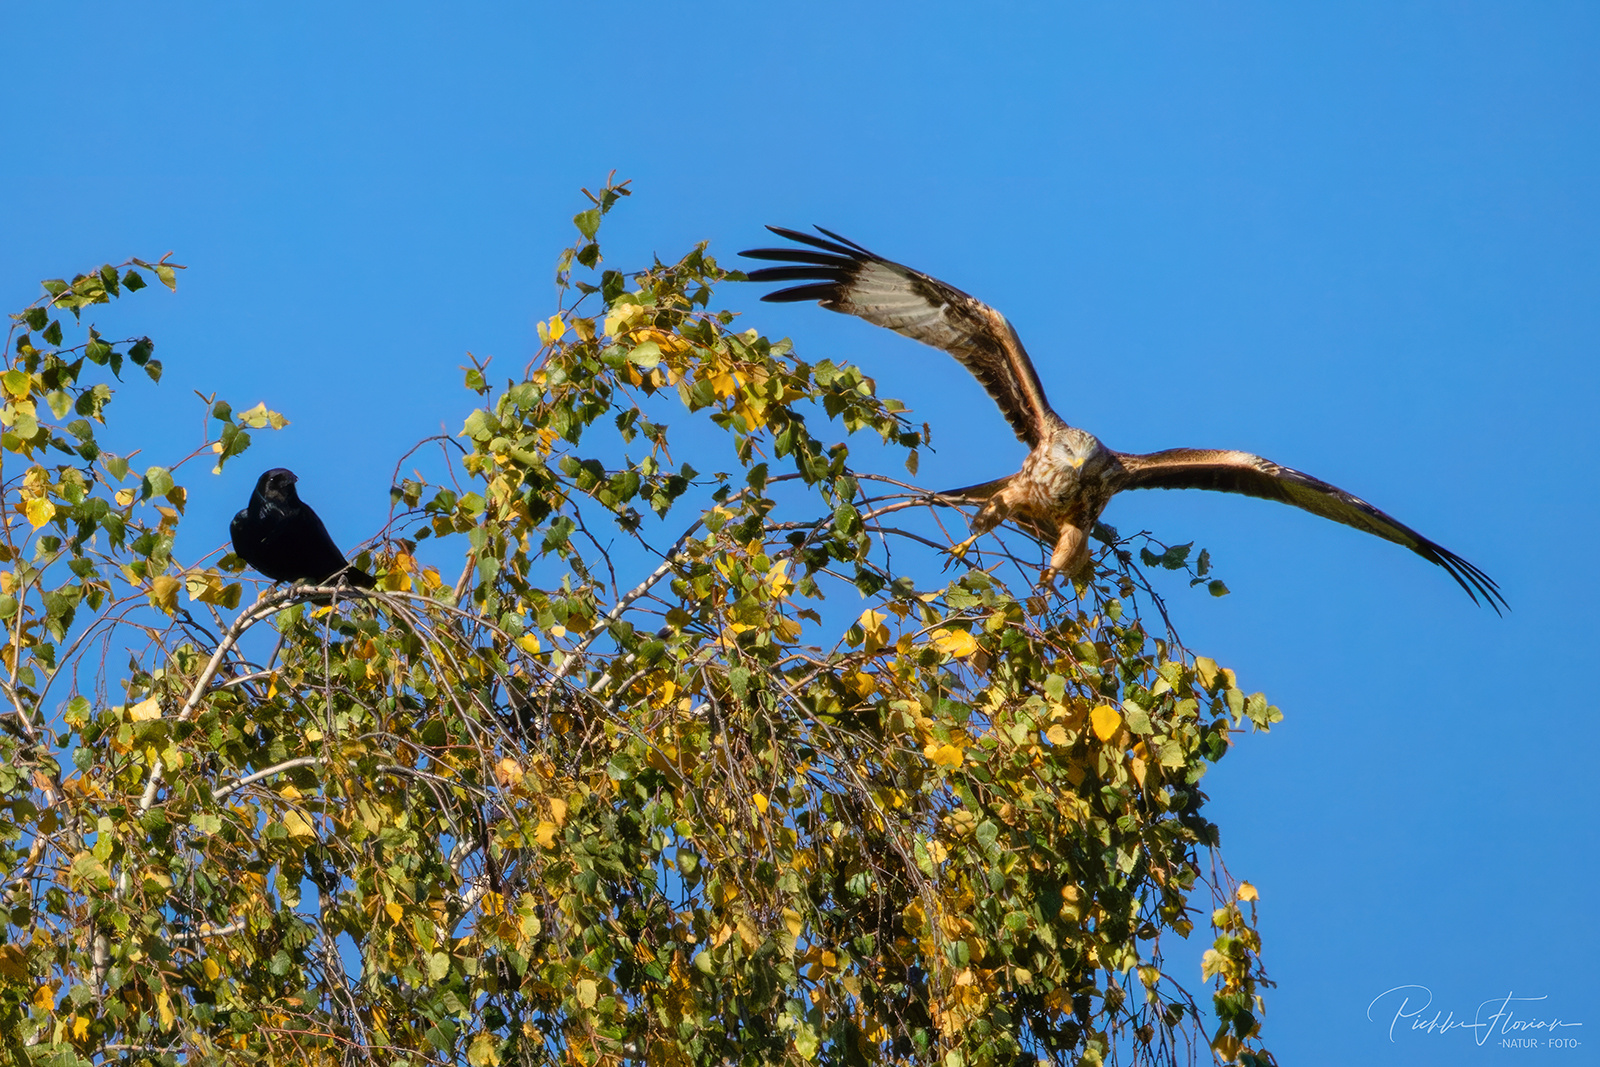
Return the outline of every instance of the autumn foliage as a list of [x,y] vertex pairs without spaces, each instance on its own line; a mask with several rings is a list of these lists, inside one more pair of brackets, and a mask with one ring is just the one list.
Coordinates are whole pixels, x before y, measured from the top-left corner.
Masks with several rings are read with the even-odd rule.
[[[160,378],[148,340],[105,341],[81,314],[154,278],[175,286],[174,264],[135,261],[61,282],[14,319],[4,370],[0,818],[0,1039],[17,1062],[505,1064],[935,1063],[1271,1061],[1258,1040],[1263,982],[1252,889],[1222,868],[1200,781],[1240,728],[1268,728],[1278,711],[1178,642],[1135,557],[1204,578],[1205,559],[1106,530],[1094,580],[1075,589],[1035,589],[1041,547],[1013,529],[952,557],[968,518],[911,483],[929,435],[844,359],[808,362],[720,307],[749,298],[703,249],[632,274],[604,268],[596,233],[627,187],[609,184],[575,220],[581,237],[558,263],[558,300],[530,365],[506,374],[475,358],[464,369],[463,430],[408,457],[388,525],[359,561],[381,577],[376,591],[271,588],[230,556],[182,561],[173,552],[189,493],[177,464],[138,471],[97,444],[127,364]],[[192,455],[221,467],[284,417],[207,398],[213,433]],[[185,544],[217,544],[221,531],[185,531]]]

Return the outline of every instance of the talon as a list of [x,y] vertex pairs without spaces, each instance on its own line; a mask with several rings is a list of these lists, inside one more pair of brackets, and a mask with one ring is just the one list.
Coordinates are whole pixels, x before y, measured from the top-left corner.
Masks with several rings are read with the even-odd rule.
[[959,543],[953,546],[949,550],[950,554],[958,558],[963,558],[965,553],[981,536],[981,534],[975,533]]

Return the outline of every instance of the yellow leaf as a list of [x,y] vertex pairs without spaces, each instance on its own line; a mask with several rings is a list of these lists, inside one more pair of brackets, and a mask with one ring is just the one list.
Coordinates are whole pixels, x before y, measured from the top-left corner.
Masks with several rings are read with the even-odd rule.
[[858,700],[864,700],[873,695],[878,689],[878,679],[873,675],[857,671],[846,675],[843,680],[846,685],[854,694]]
[[1064,746],[1070,744],[1070,739],[1066,729],[1058,723],[1051,726],[1046,732],[1046,736],[1052,745]]
[[501,759],[495,767],[495,777],[501,786],[507,788],[513,788],[521,782],[524,776],[524,772],[516,760],[507,757]]
[[209,980],[216,980],[220,975],[221,971],[220,967],[213,959],[208,956],[203,962],[203,970]]
[[288,419],[277,412],[268,410],[263,402],[248,410],[237,415],[237,421],[242,425],[258,429],[263,428],[270,425],[272,429],[279,430],[290,424]]
[[1141,788],[1144,785],[1147,772],[1147,766],[1145,760],[1136,756],[1129,760],[1130,772],[1137,783]]
[[50,522],[56,513],[56,508],[49,500],[41,497],[36,497],[28,501],[25,509],[28,520],[36,529]]
[[129,506],[133,503],[137,496],[136,490],[129,488],[124,488],[116,492],[115,499],[118,505],[125,507]]
[[785,908],[782,913],[786,928],[792,936],[798,938],[803,931],[803,920],[799,913],[793,909]]
[[765,815],[769,806],[768,798],[764,794],[758,793],[754,793],[752,799],[753,803],[760,813]]
[[536,654],[541,651],[542,646],[538,637],[535,633],[528,632],[519,637],[517,643],[520,648],[527,652]]
[[558,828],[554,823],[547,820],[542,820],[536,828],[535,839],[542,848],[551,849],[555,847],[555,836]]
[[411,592],[413,584],[410,574],[403,570],[391,569],[379,579],[379,587],[387,591]]
[[1257,890],[1250,882],[1241,882],[1238,887],[1237,892],[1237,898],[1242,901],[1254,902],[1260,898]]
[[869,609],[860,616],[859,623],[865,634],[864,651],[871,654],[889,643],[890,635],[885,623],[886,617],[883,613]]
[[150,581],[149,597],[153,605],[170,614],[176,610],[177,596],[182,584],[178,578],[171,575],[163,574],[155,577]]
[[467,1052],[469,1067],[496,1067],[501,1062],[500,1049],[500,1039],[493,1033],[483,1032],[473,1036]]
[[1090,717],[1092,727],[1097,737],[1104,742],[1111,739],[1122,725],[1122,717],[1116,709],[1106,705],[1100,705],[1093,710]]
[[558,828],[565,824],[569,808],[567,802],[558,798],[550,798],[549,803],[552,820]]
[[959,658],[963,658],[972,655],[978,648],[976,641],[969,632],[961,630],[936,629],[931,636],[934,644],[940,651]]
[[927,843],[926,847],[930,860],[935,864],[941,863],[948,857],[948,850],[943,844],[936,840],[931,840]]
[[931,743],[924,748],[923,753],[928,760],[937,766],[952,768],[961,767],[963,760],[963,750],[959,747],[949,744],[940,745],[936,743]]
[[298,812],[292,810],[285,813],[283,820],[283,824],[290,838],[310,838],[315,836],[315,831],[307,819]]
[[559,340],[564,335],[566,327],[559,315],[552,315],[548,321],[537,322],[536,327],[541,343],[546,344]]
[[786,576],[790,560],[782,560],[773,566],[767,577],[767,581],[774,596],[783,597],[793,586],[793,582]]
[[161,714],[160,701],[155,697],[151,697],[127,708],[128,718],[132,721],[146,721],[159,718]]
[[169,994],[163,989],[158,992],[156,999],[158,1011],[162,1028],[167,1029],[171,1027],[174,1021],[175,1017],[171,1007]]
[[33,1005],[36,1011],[43,1013],[51,1012],[55,1003],[54,989],[50,983],[41,984],[36,990],[33,999]]
[[385,910],[391,921],[398,923],[403,918],[404,912],[403,908],[398,904],[392,901],[385,904]]
[[596,983],[590,979],[580,979],[576,984],[576,997],[580,1005],[586,1008],[592,1008],[596,1002],[598,992]]
[[1194,664],[1196,673],[1203,686],[1209,689],[1214,686],[1218,673],[1218,666],[1214,660],[1208,657],[1197,657]]
[[836,954],[830,950],[823,950],[820,955],[820,961],[824,967],[831,969],[837,966],[838,958]]
[[91,1022],[90,1017],[79,1015],[74,1017],[71,1027],[72,1040],[80,1041],[85,1039]]
[[604,326],[604,332],[615,339],[628,330],[630,324],[634,319],[642,317],[645,313],[645,308],[637,304],[629,304],[616,307],[607,314]]

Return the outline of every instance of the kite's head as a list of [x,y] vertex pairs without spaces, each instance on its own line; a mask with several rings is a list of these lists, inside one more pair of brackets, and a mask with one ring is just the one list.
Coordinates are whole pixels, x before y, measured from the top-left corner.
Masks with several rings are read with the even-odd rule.
[[1055,461],[1074,470],[1080,471],[1095,458],[1104,454],[1105,450],[1099,439],[1089,432],[1071,426],[1063,428],[1053,436],[1050,444],[1052,457]]

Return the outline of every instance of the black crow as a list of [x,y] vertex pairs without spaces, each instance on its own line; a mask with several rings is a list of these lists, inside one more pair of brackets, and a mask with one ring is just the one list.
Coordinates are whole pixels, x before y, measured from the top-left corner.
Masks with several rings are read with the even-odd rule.
[[273,468],[260,476],[246,509],[236,513],[229,527],[235,554],[260,572],[273,580],[325,584],[338,580],[363,588],[374,588],[375,581],[372,575],[347,563],[314,510],[299,499],[295,487],[297,476],[287,468]]

